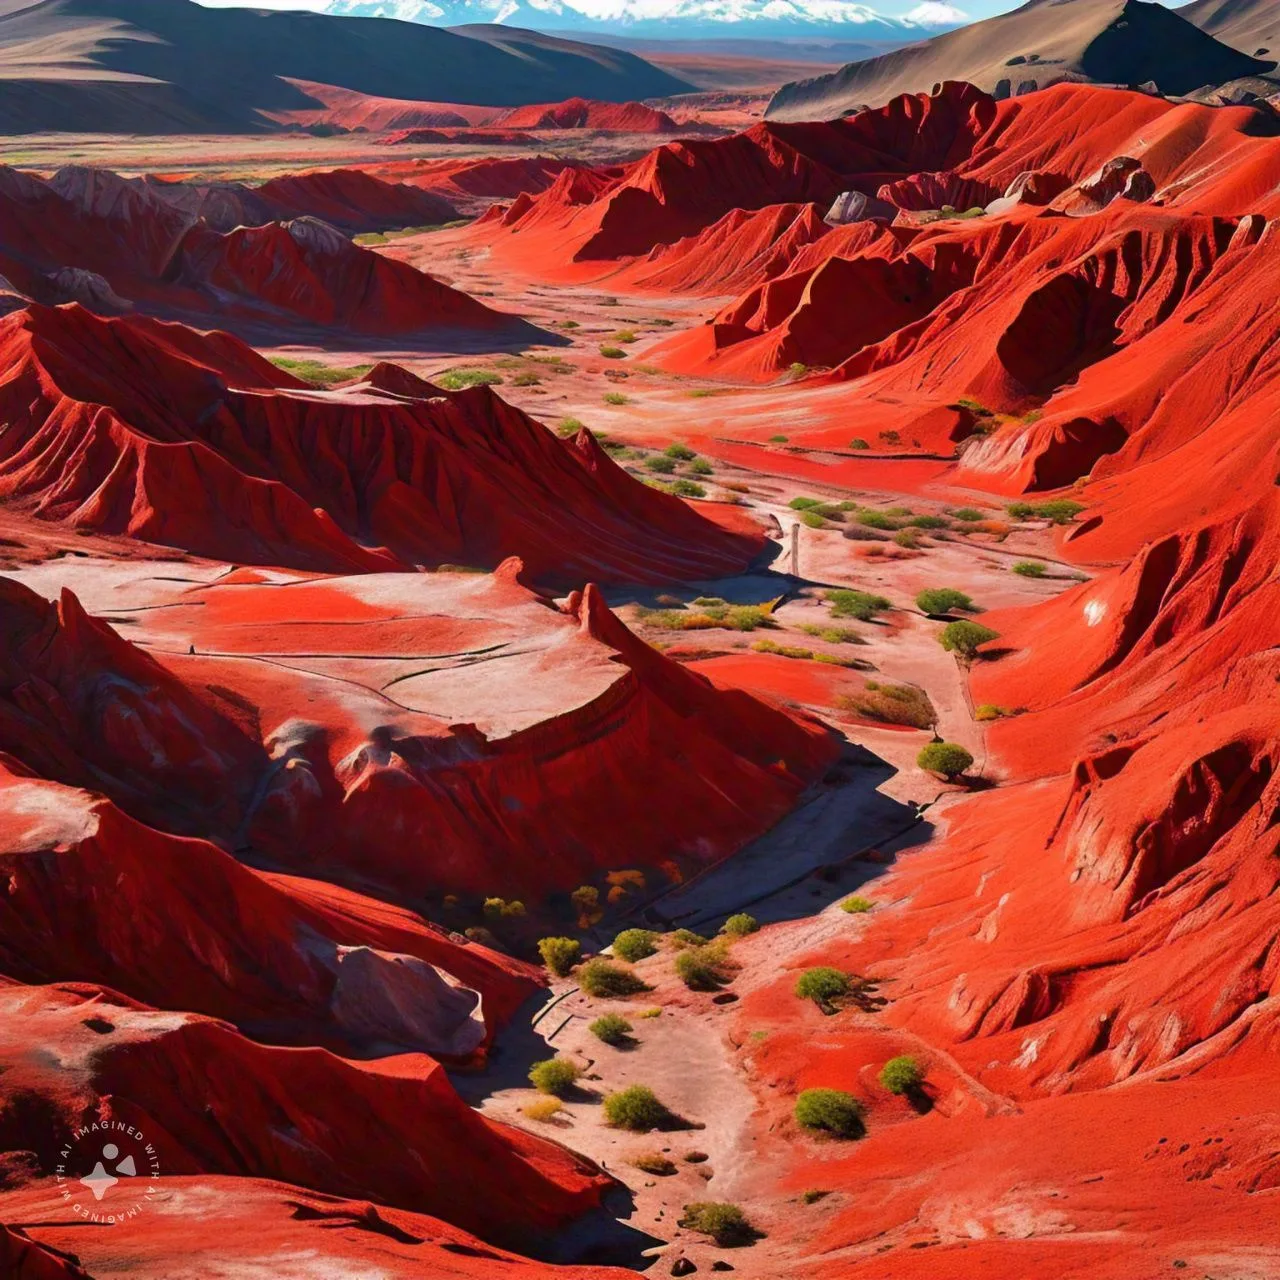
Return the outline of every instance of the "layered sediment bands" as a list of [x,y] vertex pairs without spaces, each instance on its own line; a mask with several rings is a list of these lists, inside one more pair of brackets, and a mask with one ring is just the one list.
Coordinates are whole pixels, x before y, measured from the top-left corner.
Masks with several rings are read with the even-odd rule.
[[[386,221],[385,208],[421,209],[421,217],[433,217],[438,199],[414,188],[398,189],[372,178],[328,175],[276,180],[276,186],[250,192],[215,189],[206,193],[123,179],[106,170],[62,169],[48,181],[11,169],[0,170],[0,271],[23,293],[40,303],[78,302],[106,311],[133,308],[170,315],[215,315],[223,326],[257,320],[282,329],[323,326],[366,335],[410,335],[445,329],[498,330],[522,325],[513,317],[504,315],[408,266],[363,248],[333,226],[310,214],[288,217],[294,208],[313,208],[345,218],[367,197]],[[289,219],[242,227],[235,210],[245,200],[258,203],[252,211]],[[228,231],[216,230],[194,203]]]
[[604,102],[575,97],[560,102],[520,106],[499,114],[491,123],[510,129],[594,130],[659,134],[679,132],[681,128],[673,118],[665,112],[638,102]]
[[427,384],[375,370],[374,381],[331,394],[312,391],[223,334],[204,338],[178,326],[131,319],[102,320],[79,308],[32,308],[0,320],[0,393],[6,422],[0,433],[0,494],[30,502],[42,517],[236,561],[332,571],[375,571],[442,562],[493,566],[509,555],[520,554],[533,578],[574,582],[590,578],[640,582],[711,577],[746,565],[763,539],[724,531],[681,501],[639,484],[614,464],[587,433],[565,443],[483,387],[446,397]]

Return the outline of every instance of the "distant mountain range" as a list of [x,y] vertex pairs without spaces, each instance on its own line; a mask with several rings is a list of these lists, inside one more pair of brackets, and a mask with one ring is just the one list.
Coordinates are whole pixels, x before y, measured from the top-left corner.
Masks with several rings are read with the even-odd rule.
[[326,13],[351,17],[382,17],[440,26],[492,23],[544,30],[572,30],[586,34],[595,31],[681,38],[703,35],[774,37],[816,32],[871,43],[900,45],[927,38],[966,21],[966,15],[952,4],[926,0],[904,18],[889,18],[868,6],[848,0],[330,0]]
[[[1029,0],[1014,11],[846,66],[834,73],[786,84],[773,97],[765,115],[772,120],[831,119],[867,106],[880,106],[901,93],[928,92],[934,84],[950,80],[967,81],[998,98],[1016,96],[1064,81],[1124,85],[1153,85],[1162,93],[1175,97],[1273,72],[1275,59],[1258,59],[1227,42],[1233,30],[1246,47],[1258,47],[1280,0],[1205,0],[1180,10],[1138,0]],[[1195,19],[1214,26],[1218,38],[1197,26]]]

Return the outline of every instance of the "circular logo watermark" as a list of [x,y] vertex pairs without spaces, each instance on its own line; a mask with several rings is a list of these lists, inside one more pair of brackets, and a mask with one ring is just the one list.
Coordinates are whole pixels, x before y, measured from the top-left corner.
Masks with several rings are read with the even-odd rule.
[[59,1195],[80,1219],[93,1223],[116,1224],[137,1217],[159,1190],[160,1167],[156,1148],[143,1131],[124,1121],[112,1120],[92,1123],[75,1130],[59,1150],[55,1174]]

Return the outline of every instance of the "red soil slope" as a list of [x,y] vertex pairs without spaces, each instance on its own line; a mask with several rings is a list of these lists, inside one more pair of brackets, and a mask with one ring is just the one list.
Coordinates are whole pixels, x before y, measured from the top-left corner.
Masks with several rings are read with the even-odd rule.
[[516,107],[499,115],[493,122],[509,129],[597,130],[615,132],[656,133],[679,132],[681,127],[666,113],[638,102],[614,103],[594,101],[577,97],[554,103]]
[[[101,320],[79,307],[29,308],[0,320],[0,401],[6,426],[0,433],[0,494],[32,503],[40,516],[245,563],[276,564],[330,571],[374,571],[445,562],[494,566],[510,554],[521,555],[534,578],[578,582],[588,577],[639,582],[711,577],[745,565],[763,543],[759,537],[726,532],[682,501],[633,481],[586,433],[564,442],[483,387],[449,396],[381,365],[358,387],[327,393],[313,391],[229,337],[138,319]],[[241,235],[247,255],[255,232]]]
[[[135,185],[103,170],[62,170],[49,183],[14,170],[0,170],[0,272],[32,299],[48,303],[79,301],[100,310],[119,311],[134,305],[147,310],[195,316],[216,315],[222,324],[255,320],[284,330],[322,326],[371,335],[414,335],[435,330],[520,328],[520,323],[412,268],[362,248],[331,226],[310,217],[219,232],[157,195],[152,185]],[[281,207],[303,199],[341,209],[366,198],[383,198],[383,190],[331,177],[281,181],[264,198]],[[416,202],[416,194],[403,202],[406,209]]]
[[289,83],[302,90],[317,105],[283,110],[264,110],[261,114],[279,123],[313,129],[326,126],[341,132],[356,131],[378,132],[419,127],[449,127],[487,124],[501,109],[467,104],[442,103],[382,97],[336,86],[283,77]]
[[[813,265],[787,307],[783,279],[757,291],[757,316],[778,297],[778,312],[751,342],[785,330],[791,351],[822,351],[824,321],[850,349],[835,375],[853,409],[874,412],[905,435],[923,417],[967,397],[999,411],[954,472],[964,485],[1062,490],[1086,507],[1058,547],[1097,575],[1041,606],[983,615],[999,635],[970,673],[972,701],[1014,711],[991,725],[986,773],[999,789],[943,808],[944,835],[865,888],[876,909],[791,965],[831,964],[875,979],[888,1004],[876,1017],[829,1017],[792,997],[793,972],[745,997],[736,1042],[769,1031],[749,1052],[771,1133],[790,1141],[788,1191],[820,1186],[840,1193],[816,1241],[827,1277],[1088,1276],[1125,1280],[1170,1266],[1262,1276],[1275,1269],[1280,1168],[1272,1086],[1280,1004],[1280,695],[1280,437],[1263,427],[1280,413],[1280,317],[1270,285],[1280,267],[1280,138],[1256,112],[1181,106],[1119,91],[1064,86],[1001,106],[1001,126],[958,177],[1002,188],[1030,168],[1050,176],[1057,193],[955,225],[867,230],[868,242]],[[799,1088],[849,1088],[869,1103],[869,1138],[853,1146],[820,1145],[798,1133],[783,1112]],[[889,1096],[875,1079],[885,1060],[908,1052],[928,1069],[927,1101],[918,1111]],[[1124,193],[1108,160],[1140,154],[1154,197]],[[839,298],[871,299],[842,319]]]

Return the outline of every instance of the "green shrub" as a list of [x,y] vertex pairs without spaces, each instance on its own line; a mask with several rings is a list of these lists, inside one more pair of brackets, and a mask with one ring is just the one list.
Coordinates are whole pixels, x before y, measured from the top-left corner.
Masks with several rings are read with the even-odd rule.
[[1055,499],[1037,505],[1035,514],[1056,524],[1068,524],[1085,509],[1084,505],[1068,499]]
[[635,973],[605,959],[598,957],[589,961],[578,969],[578,980],[582,990],[591,997],[625,997],[650,989]]
[[937,723],[937,713],[925,691],[915,686],[884,684],[869,680],[861,692],[837,698],[837,705],[843,710],[881,723],[896,724],[922,729],[932,728]]
[[973,756],[963,747],[958,744],[942,742],[929,744],[922,749],[917,757],[917,764],[921,769],[943,775],[950,780],[961,776],[974,764]]
[[740,1207],[730,1203],[706,1202],[695,1202],[685,1205],[683,1214],[678,1223],[680,1227],[710,1236],[719,1247],[734,1247],[749,1244],[762,1234],[753,1227]]
[[601,356],[608,359],[620,359],[625,358],[626,353],[621,347],[608,345],[602,345],[599,350]]
[[611,1013],[600,1016],[589,1024],[588,1030],[605,1044],[616,1046],[627,1041],[633,1029],[632,1023],[620,1015]]
[[809,371],[808,366],[801,362],[793,362],[788,369],[788,373],[792,378],[797,379],[804,377]]
[[617,343],[628,344],[633,343],[638,340],[635,332],[630,330],[621,330],[612,335],[612,340]]
[[1032,578],[1043,578],[1047,571],[1047,567],[1044,563],[1036,561],[1019,561],[1012,566],[1012,572],[1021,576]]
[[934,588],[921,591],[916,598],[917,607],[926,614],[945,614],[957,611],[972,612],[975,608],[974,602],[968,595],[954,588]]
[[545,937],[540,939],[537,945],[544,964],[548,971],[556,977],[566,977],[580,960],[581,948],[579,941],[566,937]]
[[634,1085],[605,1097],[603,1108],[606,1121],[610,1126],[636,1132],[645,1132],[668,1125],[674,1118],[669,1110],[647,1086]]
[[827,1197],[832,1193],[828,1190],[822,1189],[809,1189],[802,1193],[801,1199],[804,1204],[809,1205],[816,1203]]
[[556,1058],[537,1062],[531,1067],[528,1077],[534,1087],[541,1092],[562,1098],[574,1088],[581,1074],[581,1069],[572,1061],[562,1058]]
[[823,505],[820,499],[813,498],[802,496],[797,496],[788,503],[789,508],[793,510],[800,511],[808,510]]
[[826,521],[817,511],[811,510],[806,510],[798,513],[798,520],[807,527],[815,529],[820,529],[826,527]]
[[873,909],[874,903],[865,897],[855,895],[843,900],[840,905],[842,910],[851,914],[860,914],[869,912]]
[[677,478],[671,486],[671,492],[678,497],[700,499],[706,497],[706,490],[703,486],[685,478]]
[[945,651],[957,653],[968,660],[976,656],[981,645],[998,638],[998,633],[980,624],[966,620],[959,620],[946,624],[939,637],[939,641]]
[[725,979],[723,967],[725,958],[711,946],[686,948],[677,954],[674,965],[676,974],[691,991],[714,991],[721,987]]
[[912,517],[909,521],[910,526],[918,529],[929,530],[949,529],[952,523],[945,517],[933,515],[921,515]]
[[670,474],[675,471],[676,463],[674,459],[660,454],[656,454],[646,458],[644,465],[650,470],[662,474]]
[[483,913],[489,920],[523,918],[526,914],[526,909],[523,903],[518,900],[507,901],[498,897],[486,898],[483,904]]
[[776,434],[768,438],[770,443],[787,443],[789,439],[787,435]]
[[794,990],[799,998],[812,1000],[821,1005],[829,1004],[833,1000],[848,994],[851,988],[851,981],[849,975],[838,969],[823,966],[807,969],[797,979]]
[[963,522],[970,523],[979,522],[986,519],[986,515],[981,511],[977,509],[969,507],[964,507],[951,511],[951,516],[955,519]]
[[584,425],[579,419],[572,417],[566,417],[561,420],[557,426],[556,430],[558,435],[565,438],[574,436],[582,429]]
[[803,1128],[812,1132],[821,1132],[840,1139],[860,1138],[865,1135],[864,1108],[858,1099],[848,1092],[826,1088],[815,1088],[802,1091],[797,1097],[794,1108],[795,1121]]
[[629,928],[619,933],[613,942],[613,952],[620,959],[633,963],[656,953],[659,935],[655,932],[639,928]]
[[700,947],[707,944],[708,939],[686,928],[681,928],[668,935],[676,949],[688,947]]
[[734,937],[741,937],[758,931],[760,924],[752,915],[745,913],[739,913],[730,916],[721,927],[721,933]]
[[659,1152],[645,1152],[632,1157],[630,1162],[632,1166],[642,1171],[655,1176],[672,1176],[678,1171],[675,1163]]
[[516,387],[524,387],[540,385],[541,379],[535,374],[526,372],[517,375],[512,381],[512,385]]
[[898,530],[893,537],[895,544],[904,548],[914,550],[920,548],[920,534],[915,528],[904,528]]
[[625,394],[618,392],[606,392],[602,398],[604,403],[615,406],[620,406],[629,403],[629,399]]
[[437,385],[446,390],[453,391],[484,385],[500,385],[504,382],[502,376],[489,370],[477,369],[459,369],[448,371],[441,375],[432,379]]
[[850,443],[850,448],[854,450],[866,450],[870,448],[869,442],[862,438],[854,438]]
[[872,620],[876,614],[891,608],[891,602],[885,597],[854,589],[841,588],[826,591],[825,598],[832,606],[832,616],[837,617],[850,617],[864,622]]
[[669,457],[679,461],[691,461],[697,457],[696,452],[684,444],[678,443],[674,443],[666,447],[664,453]]
[[896,1095],[904,1095],[913,1093],[918,1090],[924,1078],[924,1072],[916,1060],[909,1056],[898,1056],[887,1062],[879,1074],[879,1081],[888,1091]]
[[312,358],[303,359],[284,357],[272,357],[271,362],[279,368],[302,380],[321,387],[326,387],[360,378],[372,370],[373,364],[362,364],[350,366],[331,366]]
[[988,722],[1001,718],[1005,713],[1002,708],[994,704],[981,704],[974,709],[974,720],[981,722]]
[[881,511],[869,509],[858,512],[856,519],[859,524],[865,527],[885,531],[896,531],[899,527],[898,520]]
[[714,469],[711,463],[704,459],[700,458],[696,458],[689,463],[688,469],[691,474],[706,476],[713,474]]

